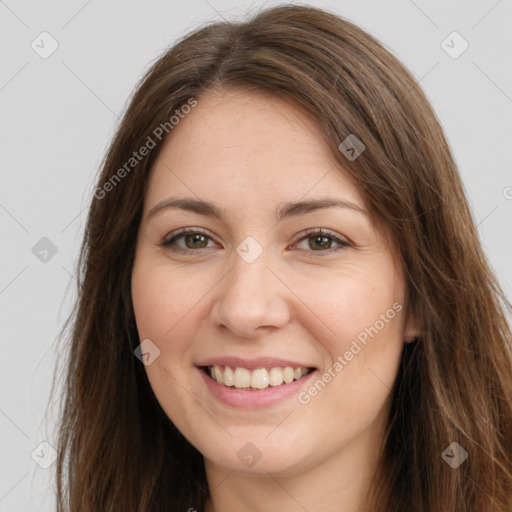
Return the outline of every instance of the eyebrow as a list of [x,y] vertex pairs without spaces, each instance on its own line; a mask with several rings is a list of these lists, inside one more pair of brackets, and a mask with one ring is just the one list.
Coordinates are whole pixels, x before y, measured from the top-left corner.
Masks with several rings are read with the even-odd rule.
[[[346,200],[335,198],[321,198],[319,199],[296,202],[287,202],[281,205],[277,211],[276,216],[277,221],[281,221],[285,219],[301,215],[322,209],[336,207],[349,209],[367,215],[367,211],[356,204]],[[147,213],[147,219],[161,212],[170,208],[179,208],[183,210],[215,218],[224,221],[226,216],[223,210],[212,203],[192,198],[167,198],[156,205]]]

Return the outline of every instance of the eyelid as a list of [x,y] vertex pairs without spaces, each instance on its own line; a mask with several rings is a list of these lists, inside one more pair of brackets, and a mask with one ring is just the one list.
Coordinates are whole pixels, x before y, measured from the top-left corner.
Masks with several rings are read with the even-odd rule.
[[164,240],[169,240],[173,238],[182,234],[197,233],[209,236],[206,230],[204,228],[184,227],[186,228],[181,228],[171,232],[167,234]]
[[338,244],[338,248],[332,248],[322,251],[306,251],[306,252],[319,255],[325,254],[329,254],[343,248],[349,247],[353,247],[353,244],[349,240],[334,232],[324,228],[312,228],[302,232],[298,235],[297,240],[291,245],[293,246],[307,238],[314,235],[322,236],[326,236],[330,238]]
[[203,228],[195,228],[188,227],[182,228],[171,232],[171,233],[167,234],[159,245],[166,247],[174,240],[179,237],[184,236],[188,234],[200,234],[214,241],[214,238]]

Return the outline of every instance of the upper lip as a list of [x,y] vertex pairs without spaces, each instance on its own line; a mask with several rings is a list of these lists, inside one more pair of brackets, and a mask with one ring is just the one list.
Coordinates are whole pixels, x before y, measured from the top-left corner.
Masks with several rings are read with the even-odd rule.
[[227,356],[228,357],[216,357],[207,359],[195,364],[199,367],[214,366],[228,366],[232,368],[236,368],[238,367],[252,370],[260,368],[285,367],[291,367],[296,368],[300,367],[307,368],[314,368],[313,366],[299,362],[271,357],[264,357],[253,359],[243,359],[243,358]]

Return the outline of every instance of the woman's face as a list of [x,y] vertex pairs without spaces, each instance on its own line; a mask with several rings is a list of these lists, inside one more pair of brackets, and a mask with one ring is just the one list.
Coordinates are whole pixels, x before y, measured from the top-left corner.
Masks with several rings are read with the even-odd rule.
[[[367,215],[364,197],[333,160],[319,127],[291,103],[268,95],[231,91],[198,98],[197,106],[179,122],[165,142],[151,172],[137,244],[132,280],[133,303],[138,330],[146,358],[145,368],[153,390],[164,411],[191,443],[205,456],[206,464],[234,471],[290,475],[342,456],[374,456],[381,440],[403,344],[416,334],[412,320],[407,321],[404,303],[406,290],[399,266],[382,233]],[[339,204],[320,207],[319,200]]]

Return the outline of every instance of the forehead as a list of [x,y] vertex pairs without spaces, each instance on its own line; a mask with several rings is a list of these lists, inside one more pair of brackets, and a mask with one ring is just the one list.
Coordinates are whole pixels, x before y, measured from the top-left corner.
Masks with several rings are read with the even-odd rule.
[[165,141],[151,172],[147,196],[153,204],[165,198],[168,193],[194,195],[201,199],[231,204],[235,208],[261,208],[292,199],[321,197],[337,195],[363,206],[364,200],[356,185],[346,176],[331,152],[319,123],[292,101],[262,92],[228,90],[204,95],[197,98],[197,104],[173,129]]

